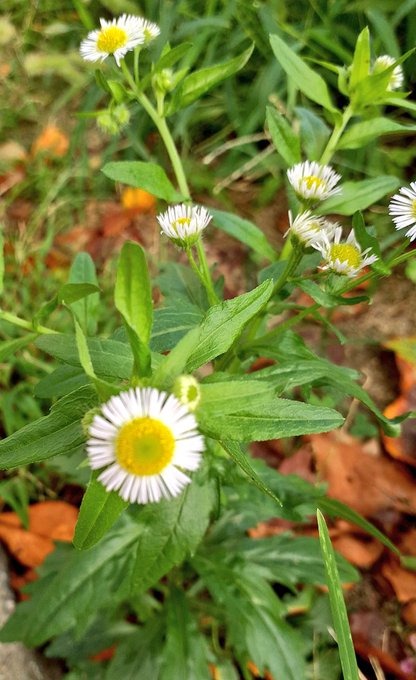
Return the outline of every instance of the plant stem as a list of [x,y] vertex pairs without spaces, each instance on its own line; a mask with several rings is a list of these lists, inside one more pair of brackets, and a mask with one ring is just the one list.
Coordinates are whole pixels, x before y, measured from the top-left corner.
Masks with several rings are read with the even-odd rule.
[[345,109],[342,115],[342,119],[339,123],[335,125],[334,129],[330,137],[319,162],[323,165],[327,164],[331,159],[335,151],[340,138],[342,135],[346,126],[350,119],[353,115],[353,111],[349,104]]
[[292,243],[292,249],[289,255],[289,258],[283,271],[278,278],[274,285],[273,294],[274,295],[279,292],[286,282],[290,275],[294,272],[302,258],[303,254],[303,248],[296,243]]
[[201,272],[205,281],[205,286],[210,304],[213,305],[218,304],[219,300],[217,295],[214,289],[212,280],[201,238],[200,237],[196,244],[197,253]]
[[57,334],[57,331],[48,328],[41,325],[34,326],[30,321],[27,321],[11,313],[4,311],[0,310],[0,320],[3,320],[16,326],[27,330],[41,334]]

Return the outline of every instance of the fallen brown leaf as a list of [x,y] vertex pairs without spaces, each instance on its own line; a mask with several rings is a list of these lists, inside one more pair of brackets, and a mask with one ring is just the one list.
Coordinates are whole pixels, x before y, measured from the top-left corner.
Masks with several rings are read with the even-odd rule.
[[11,512],[0,513],[0,538],[5,544],[12,555],[22,564],[29,567],[35,567],[40,565],[48,554],[54,550],[54,540],[67,541],[72,541],[78,514],[77,508],[62,501],[46,501],[29,506],[29,530],[23,528],[19,518],[15,513]]
[[332,543],[335,549],[345,557],[349,562],[362,569],[367,569],[371,568],[381,555],[383,551],[382,544],[374,540],[364,540],[350,534],[344,534],[332,539]]
[[394,510],[416,515],[416,498],[414,480],[407,470],[398,463],[379,455],[370,455],[360,441],[339,431],[324,434],[310,435],[308,438],[312,445],[317,469],[320,477],[328,482],[328,495],[345,503],[364,516],[372,517],[381,516],[388,511]]

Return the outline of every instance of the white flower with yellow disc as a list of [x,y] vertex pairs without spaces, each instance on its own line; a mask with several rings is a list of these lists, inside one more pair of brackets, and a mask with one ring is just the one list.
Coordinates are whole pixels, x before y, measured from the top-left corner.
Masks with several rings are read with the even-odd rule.
[[341,188],[336,186],[341,178],[341,176],[335,172],[331,166],[325,165],[321,165],[314,161],[305,161],[294,166],[287,171],[288,180],[298,196],[302,199],[310,201],[322,201],[330,196],[340,192]]
[[379,258],[374,254],[370,254],[371,250],[369,247],[363,251],[357,241],[352,230],[347,238],[342,240],[342,227],[337,227],[334,233],[334,237],[332,241],[327,238],[322,242],[316,245],[311,245],[321,252],[326,262],[320,269],[328,270],[351,277],[355,276],[365,267],[374,263]]
[[396,229],[400,230],[405,228],[410,227],[406,233],[406,235],[412,242],[416,237],[416,182],[410,182],[410,189],[407,187],[401,187],[398,194],[395,194],[392,198],[389,205],[389,212],[395,224]]
[[203,206],[194,206],[183,204],[169,207],[167,211],[156,217],[158,221],[163,233],[179,246],[184,247],[192,246],[199,238],[201,233],[208,225],[212,218],[209,212]]
[[106,59],[108,56],[113,55],[118,66],[120,66],[120,62],[125,56],[127,52],[144,43],[146,39],[145,28],[145,21],[140,17],[124,14],[123,15],[111,21],[100,19],[101,28],[93,31],[88,34],[87,38],[82,41],[80,48],[81,55],[85,60],[94,62]]
[[123,499],[132,503],[146,504],[176,497],[192,479],[183,471],[194,471],[200,466],[205,441],[198,431],[195,416],[174,396],[153,388],[132,388],[113,397],[101,407],[101,412],[95,415],[90,426],[87,447],[89,463],[92,469],[104,469],[97,478],[109,492],[116,491]]

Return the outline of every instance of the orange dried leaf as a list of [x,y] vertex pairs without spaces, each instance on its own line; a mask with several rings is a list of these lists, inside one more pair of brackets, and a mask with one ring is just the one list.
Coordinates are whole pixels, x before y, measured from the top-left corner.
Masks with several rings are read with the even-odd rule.
[[48,554],[54,550],[54,540],[68,541],[72,540],[78,513],[76,508],[62,501],[46,501],[29,506],[29,530],[25,530],[22,526],[20,520],[16,514],[11,512],[0,513],[0,538],[5,544],[12,555],[21,563],[29,567],[35,567],[40,565]]
[[362,540],[350,534],[344,534],[332,539],[333,547],[339,552],[351,563],[360,568],[365,569],[369,569],[379,558],[383,551],[383,545],[376,541]]
[[156,202],[155,196],[142,189],[129,187],[124,189],[121,195],[121,202],[123,207],[127,210],[139,213],[144,213],[152,211],[155,208]]
[[394,591],[399,602],[406,603],[416,599],[416,573],[403,568],[398,561],[391,557],[388,561],[384,562],[381,568],[382,575],[388,580]]
[[40,153],[54,157],[62,157],[67,153],[69,146],[69,139],[59,128],[53,125],[50,125],[45,128],[35,140],[32,146],[32,150],[33,156]]

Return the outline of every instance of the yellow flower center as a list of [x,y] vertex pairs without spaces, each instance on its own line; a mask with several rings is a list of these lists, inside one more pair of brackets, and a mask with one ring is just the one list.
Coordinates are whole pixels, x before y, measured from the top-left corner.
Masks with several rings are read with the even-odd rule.
[[173,229],[178,233],[178,227],[181,226],[185,226],[183,225],[189,226],[191,222],[191,218],[187,217],[182,217],[175,220],[172,225]]
[[125,30],[117,26],[110,26],[101,30],[97,40],[97,50],[108,53],[113,53],[120,48],[124,47],[129,39]]
[[331,246],[330,253],[330,259],[333,261],[338,260],[343,263],[346,262],[348,266],[355,269],[360,267],[361,263],[361,254],[357,247],[353,245],[349,244],[335,244]]
[[411,204],[411,208],[410,213],[411,211],[411,216],[414,218],[416,218],[416,199],[413,199]]
[[116,458],[120,466],[131,474],[142,476],[159,474],[172,461],[175,445],[175,439],[170,429],[159,420],[147,417],[140,417],[125,423],[120,429],[116,441]]
[[302,181],[306,186],[309,190],[314,189],[325,186],[326,185],[326,181],[319,177],[314,175],[310,175],[312,176],[306,176],[302,178]]

